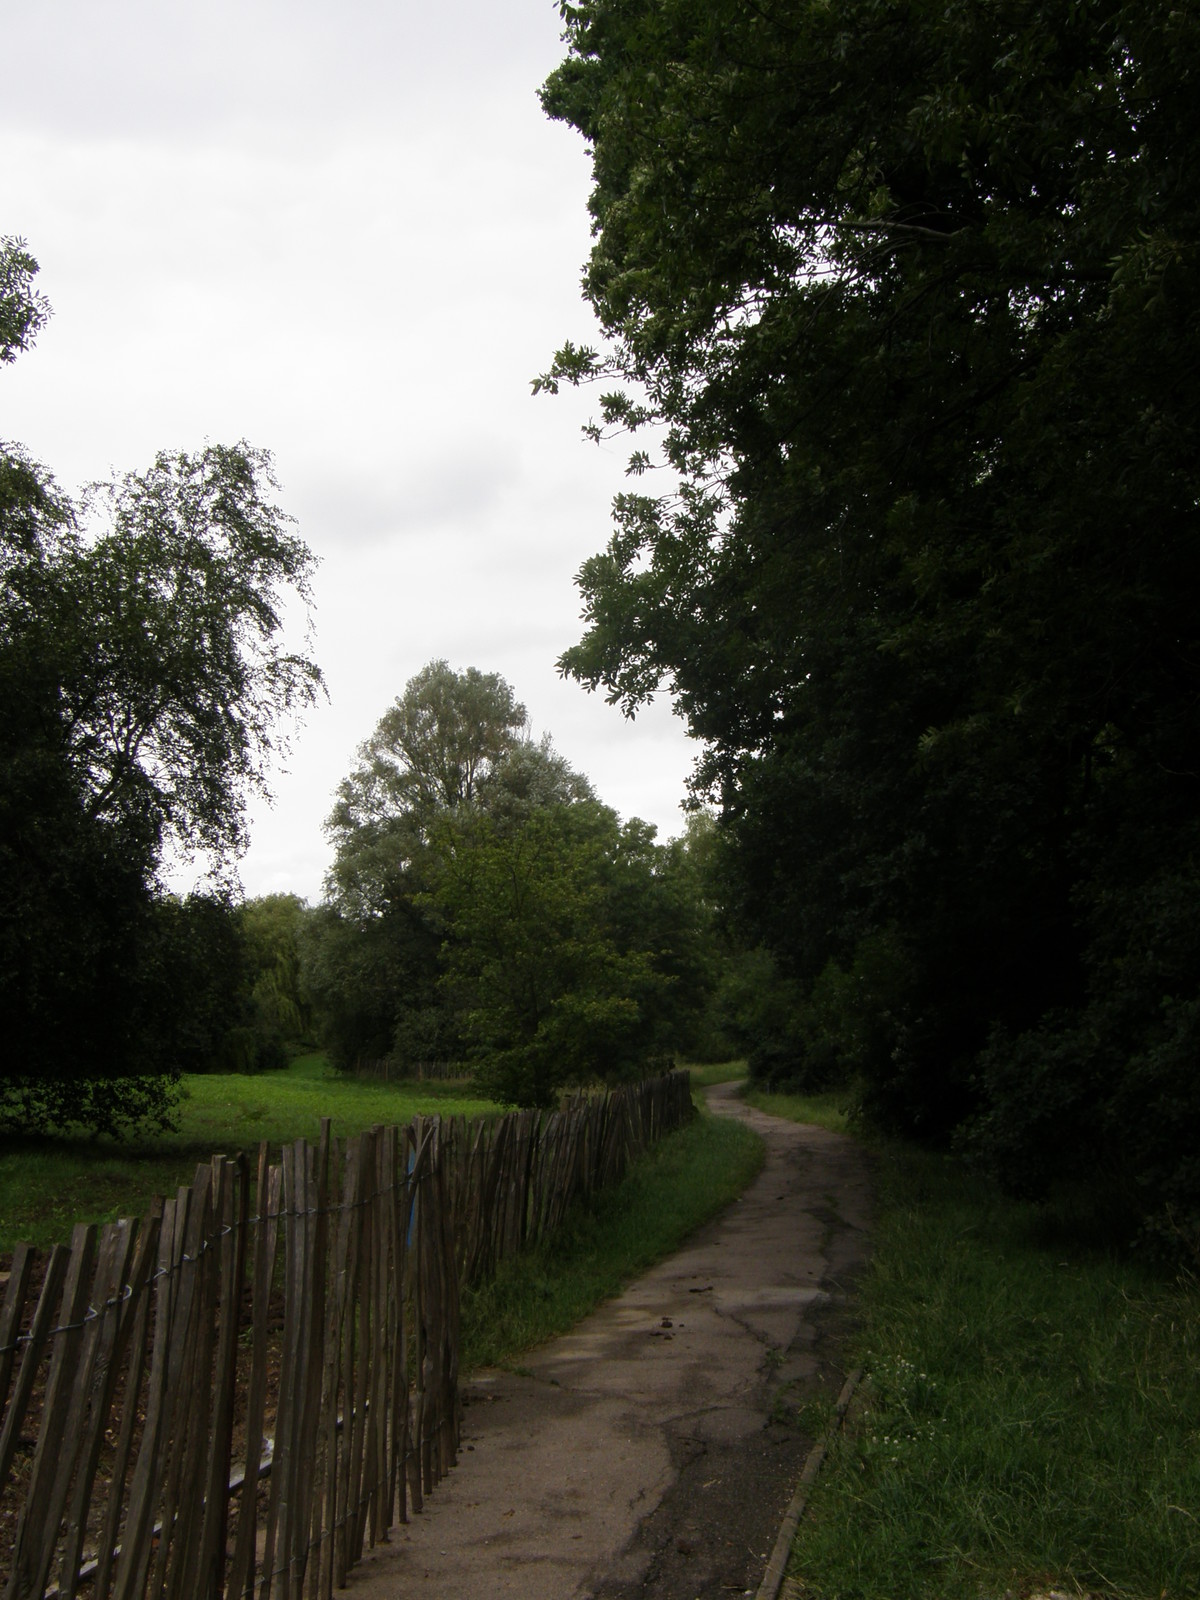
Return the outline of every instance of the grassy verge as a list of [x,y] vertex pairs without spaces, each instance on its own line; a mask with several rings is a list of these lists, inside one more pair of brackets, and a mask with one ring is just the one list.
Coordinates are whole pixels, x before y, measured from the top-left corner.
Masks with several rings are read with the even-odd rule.
[[996,1600],[1058,1591],[1135,1600],[1180,1600],[1200,1594],[1200,1287],[1193,1280],[1165,1281],[1138,1264],[1068,1247],[1035,1209],[1005,1199],[951,1161],[901,1149],[879,1152],[874,1265],[861,1291],[864,1326],[857,1355],[869,1374],[848,1423],[819,1479],[793,1550],[792,1567],[805,1595],[830,1600]]
[[0,1147],[0,1252],[9,1251],[19,1239],[44,1247],[67,1240],[76,1221],[103,1222],[121,1215],[142,1215],[155,1194],[172,1193],[179,1184],[190,1182],[197,1164],[217,1152],[255,1151],[263,1138],[274,1146],[299,1137],[316,1138],[322,1116],[330,1116],[336,1133],[343,1137],[377,1124],[405,1124],[416,1112],[477,1115],[497,1112],[492,1103],[468,1097],[462,1084],[435,1082],[400,1084],[347,1080],[332,1073],[322,1054],[300,1057],[287,1070],[252,1076],[214,1074],[185,1077],[178,1131],[122,1143],[104,1138],[13,1140]]
[[746,1103],[766,1112],[800,1123],[814,1124],[836,1132],[847,1132],[849,1124],[845,1096],[836,1090],[807,1095],[771,1093],[758,1088],[746,1088],[742,1097]]
[[747,1065],[745,1060],[731,1060],[727,1062],[695,1064],[684,1061],[679,1062],[679,1066],[689,1072],[693,1088],[701,1088],[723,1083],[742,1080],[747,1076]]
[[568,1328],[639,1274],[677,1248],[687,1236],[736,1197],[762,1166],[762,1141],[748,1129],[730,1120],[703,1115],[641,1157],[620,1185],[574,1208],[556,1237],[504,1266],[496,1280],[467,1296],[463,1309],[463,1367],[507,1364],[528,1348]]

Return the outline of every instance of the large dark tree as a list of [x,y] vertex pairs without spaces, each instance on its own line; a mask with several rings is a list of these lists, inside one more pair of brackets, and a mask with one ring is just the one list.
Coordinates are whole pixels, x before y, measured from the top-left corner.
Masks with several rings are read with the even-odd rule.
[[842,1043],[876,1113],[934,1133],[966,1125],[1011,1175],[1032,1183],[1071,1164],[1103,1168],[1138,1212],[1200,1206],[1200,997],[1200,673],[1197,358],[1200,353],[1200,16],[1167,0],[921,5],[906,1],[592,0],[562,7],[571,54],[544,87],[546,110],[577,127],[593,149],[595,242],[584,285],[609,342],[600,353],[567,346],[542,384],[609,378],[596,429],[661,423],[670,492],[622,498],[612,543],[581,572],[589,628],[564,666],[630,709],[665,684],[708,749],[697,782],[721,800],[746,915],[818,1010],[837,992]]

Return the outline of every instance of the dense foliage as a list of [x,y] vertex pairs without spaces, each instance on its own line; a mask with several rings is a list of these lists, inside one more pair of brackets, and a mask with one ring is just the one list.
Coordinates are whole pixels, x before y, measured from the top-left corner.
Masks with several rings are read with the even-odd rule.
[[[243,443],[158,455],[148,471],[94,486],[75,504],[19,446],[0,444],[0,865],[6,892],[0,907],[0,1011],[5,1021],[5,1061],[0,1083],[0,1125],[22,1128],[77,1122],[114,1127],[161,1114],[167,1102],[160,1080],[197,1060],[217,1025],[197,1011],[238,988],[237,931],[223,896],[201,896],[183,907],[160,894],[159,871],[166,851],[205,849],[219,862],[243,847],[247,793],[263,790],[280,720],[310,704],[322,684],[316,665],[281,644],[283,607],[293,595],[305,601],[314,560],[274,501],[270,456]],[[49,309],[30,287],[36,264],[18,240],[0,244],[0,358],[8,360],[30,343]]]
[[1171,0],[916,5],[910,0],[591,0],[562,6],[571,54],[543,89],[547,112],[577,127],[593,151],[595,236],[585,287],[608,341],[602,353],[566,346],[541,384],[609,379],[595,430],[660,423],[671,492],[620,498],[612,542],[580,574],[589,627],[563,665],[631,710],[665,683],[707,749],[696,783],[720,800],[735,902],[797,993],[778,1060],[858,1073],[869,1112],[906,1129],[965,1137],[1012,1181],[1032,1190],[1068,1174],[1096,1175],[1130,1212],[1162,1222],[1200,1216],[1200,772],[1200,529],[1195,371],[1200,350],[1200,14]]
[[623,825],[548,742],[529,738],[524,710],[500,675],[456,671],[437,660],[412,679],[359,752],[359,763],[342,784],[328,827],[337,852],[328,882],[329,902],[312,914],[301,934],[305,976],[330,1052],[343,1070],[385,1061],[401,1073],[451,1061],[472,1070],[487,1093],[505,1102],[549,1105],[564,1084],[626,1078],[662,1060],[685,1039],[702,1000],[708,960],[704,909],[681,848],[655,844],[652,829],[637,820]]

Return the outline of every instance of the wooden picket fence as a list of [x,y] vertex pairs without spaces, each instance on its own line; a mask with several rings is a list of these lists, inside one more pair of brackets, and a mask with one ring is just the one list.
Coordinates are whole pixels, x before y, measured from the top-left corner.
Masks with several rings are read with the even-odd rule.
[[41,1257],[26,1245],[16,1249],[0,1314],[0,1598],[89,1596],[107,1600],[326,1600],[365,1551],[407,1518],[455,1461],[459,1435],[459,1304],[462,1285],[481,1282],[505,1256],[555,1229],[571,1201],[621,1177],[631,1156],[693,1115],[687,1073],[679,1072],[596,1096],[578,1097],[556,1114],[514,1113],[486,1123],[428,1118],[338,1141],[325,1121],[318,1142],[285,1146],[279,1164],[218,1156],[143,1219],[75,1227],[71,1243]]

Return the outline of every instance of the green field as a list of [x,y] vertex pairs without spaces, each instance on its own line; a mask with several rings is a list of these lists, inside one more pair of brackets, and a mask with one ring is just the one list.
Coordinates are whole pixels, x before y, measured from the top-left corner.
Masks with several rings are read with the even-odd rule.
[[67,1240],[75,1222],[103,1222],[121,1215],[142,1215],[155,1195],[171,1193],[180,1184],[190,1182],[197,1164],[217,1153],[255,1152],[264,1138],[274,1147],[300,1136],[315,1140],[323,1116],[330,1116],[335,1134],[346,1137],[377,1124],[404,1124],[416,1113],[496,1115],[500,1107],[472,1096],[464,1083],[358,1081],[333,1074],[324,1056],[316,1053],[298,1058],[287,1070],[252,1076],[224,1074],[186,1076],[177,1131],[122,1143],[110,1138],[11,1140],[0,1146],[0,1252],[10,1251],[20,1239],[45,1247]]
[[[316,1138],[322,1117],[330,1116],[335,1134],[347,1136],[377,1124],[404,1124],[417,1113],[476,1116],[498,1115],[502,1107],[472,1096],[466,1082],[349,1080],[334,1073],[323,1054],[313,1053],[296,1059],[287,1070],[252,1076],[229,1074],[194,1075],[184,1078],[177,1130],[122,1142],[109,1138],[10,1140],[0,1145],[0,1254],[24,1239],[42,1248],[68,1240],[75,1222],[103,1222],[121,1215],[143,1215],[155,1195],[167,1194],[193,1178],[196,1165],[216,1153],[255,1152],[264,1138],[274,1148],[297,1137]],[[725,1195],[727,1162],[738,1172],[747,1148],[712,1130],[698,1141],[694,1155],[706,1172],[711,1160],[715,1195]],[[743,1077],[744,1064],[734,1063],[691,1069],[697,1086]],[[670,1249],[676,1202],[659,1197],[666,1232],[654,1233],[659,1256]],[[695,1198],[680,1201],[685,1216],[699,1215]],[[683,1171],[675,1176],[686,1190],[690,1177]]]
[[[416,1113],[496,1115],[497,1105],[465,1096],[464,1085],[455,1083],[391,1084],[345,1080],[331,1073],[322,1055],[300,1058],[288,1071],[252,1077],[216,1075],[186,1078],[179,1130],[137,1144],[100,1140],[43,1140],[33,1146],[10,1144],[0,1156],[0,1252],[24,1238],[44,1247],[67,1238],[74,1223],[142,1213],[153,1197],[191,1179],[196,1163],[215,1151],[255,1150],[263,1138],[276,1146],[285,1139],[316,1136],[321,1116],[331,1116],[336,1133],[350,1134],[379,1123],[403,1123]],[[528,1347],[568,1327],[672,1250],[735,1197],[762,1166],[762,1141],[747,1128],[730,1120],[701,1115],[688,1127],[670,1135],[637,1160],[620,1184],[573,1207],[556,1237],[504,1265],[497,1280],[468,1295],[463,1308],[465,1366],[514,1361]],[[722,1082],[743,1074],[738,1064],[702,1069],[703,1082]]]

